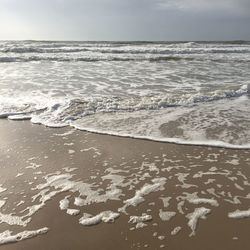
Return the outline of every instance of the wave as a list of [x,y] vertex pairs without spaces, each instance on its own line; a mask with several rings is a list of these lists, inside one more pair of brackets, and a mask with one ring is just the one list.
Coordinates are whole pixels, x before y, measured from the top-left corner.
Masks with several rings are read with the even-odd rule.
[[[211,102],[220,100],[240,97],[245,95],[249,95],[250,91],[250,84],[245,84],[235,89],[217,90],[208,94],[203,94],[199,93],[195,94],[182,94],[178,96],[172,94],[158,95],[150,95],[131,97],[109,96],[105,96],[99,95],[92,97],[84,97],[81,99],[77,98],[57,99],[61,101],[55,103],[56,99],[49,102],[52,109],[54,110],[62,105],[68,109],[72,110],[74,108],[83,112],[83,111],[91,113],[102,112],[129,111],[148,110],[158,110],[164,108],[182,106],[186,106],[195,105],[199,103]],[[33,99],[29,97],[28,98],[20,97],[21,101],[23,99],[24,101],[15,102],[16,97],[12,98],[13,102],[10,101],[10,97],[9,95],[7,105],[5,105],[3,96],[2,98],[1,105],[7,107],[7,109],[13,109],[17,103],[22,111],[29,109],[29,112],[38,111],[33,107],[37,104],[32,102]],[[46,98],[39,101],[39,111],[43,111],[48,101]],[[39,95],[35,98],[39,99]]]
[[160,142],[170,143],[182,145],[204,146],[216,147],[220,148],[239,149],[250,149],[250,143],[245,144],[241,145],[237,145],[221,141],[213,140],[202,140],[204,141],[198,140],[186,140],[178,138],[164,138],[149,136],[143,136],[130,134],[122,133],[118,133],[114,131],[106,131],[94,129],[89,127],[85,127],[74,125],[72,123],[71,127],[83,131],[100,134],[113,136],[136,139],[153,141]]
[[[89,114],[79,115],[78,105],[83,105],[83,102],[79,102],[71,101],[68,106],[54,105],[38,115],[33,113],[28,114],[22,113],[10,115],[8,118],[14,120],[25,120],[30,119],[32,123],[38,124],[42,124],[46,126],[55,128],[69,126],[73,127],[77,129],[95,133],[110,135],[115,136],[132,138],[171,143],[187,145],[209,146],[236,149],[250,149],[249,136],[245,139],[244,134],[237,134],[236,139],[243,138],[245,143],[233,143],[229,141],[232,139],[230,135],[236,131],[230,131],[231,127],[227,127],[223,125],[223,135],[228,134],[230,140],[224,140],[204,138],[203,139],[183,138],[178,136],[162,136],[154,131],[164,125],[166,118],[171,125],[172,121],[178,122],[179,117],[187,119],[191,120],[191,124],[188,124],[188,127],[192,125],[193,118],[192,113],[196,110],[192,108],[184,109],[179,109],[172,108],[166,112],[159,111],[158,113],[153,112],[133,112],[131,113],[118,111],[109,113],[95,112],[89,112]],[[206,130],[216,125],[216,131],[220,132],[220,123],[223,121],[227,123],[233,123],[226,117],[219,117],[216,123],[213,117],[211,120],[211,113],[208,112],[209,106],[205,106],[202,110],[203,115],[201,118],[198,111],[198,113],[194,115],[203,122],[199,125],[204,128],[204,124],[208,123],[206,126]],[[233,106],[237,106],[237,102],[230,105]],[[215,106],[216,111],[219,106]],[[195,128],[197,134],[198,128]],[[226,111],[222,108],[222,112]],[[77,114],[77,118],[73,117]],[[230,113],[228,117],[232,117]],[[203,120],[205,116],[207,120]],[[144,119],[145,114],[147,118]],[[146,131],[142,130],[146,128]],[[208,113],[206,117],[206,112]],[[162,125],[158,127],[161,123]],[[249,132],[249,127],[247,132]]]
[[193,57],[182,55],[183,56],[174,55],[172,56],[151,56],[137,57],[133,56],[129,57],[121,56],[113,56],[103,57],[99,56],[97,57],[93,56],[89,57],[90,56],[82,57],[63,57],[65,56],[59,57],[55,56],[51,57],[45,56],[38,56],[20,57],[12,56],[6,57],[4,56],[0,57],[0,63],[23,62],[40,62],[38,61],[44,62],[46,61],[51,62],[110,62],[114,61],[121,62],[142,62],[146,61],[150,62],[154,62],[181,61],[179,60],[188,61],[199,61],[224,62],[228,62],[228,60],[235,62],[244,63],[250,62],[250,59],[246,57],[240,58],[225,58],[217,57],[219,58],[213,57]]
[[[0,98],[0,118],[6,118],[14,120],[30,120],[34,123],[39,123],[52,127],[72,126],[94,132],[162,141],[169,141],[184,144],[204,143],[228,146],[247,144],[250,140],[250,116],[249,103],[250,87],[247,68],[250,61],[249,54],[250,48],[249,44],[216,43],[198,43],[194,42],[180,43],[151,43],[135,42],[131,43],[53,42],[26,41],[24,42],[0,42],[0,64],[2,71],[7,73],[2,80]],[[16,72],[10,75],[6,72]],[[42,62],[40,63],[26,63],[27,62]]]
[[54,128],[60,128],[68,126],[72,127],[79,130],[94,133],[105,135],[115,136],[120,137],[137,139],[168,143],[171,143],[183,145],[206,146],[223,148],[236,149],[250,149],[250,143],[240,144],[234,144],[218,140],[189,140],[176,137],[161,137],[146,135],[138,135],[138,134],[118,132],[110,130],[101,129],[97,129],[89,127],[82,126],[78,124],[71,121],[70,123],[52,123],[35,117],[35,118],[30,115],[20,114],[16,114],[18,115],[13,115],[9,116],[9,119],[14,120],[31,120],[32,123],[37,124],[42,124],[49,127]]
[[179,57],[170,56],[168,57],[164,56],[147,58],[126,57],[77,57],[73,58],[63,57],[46,57],[32,56],[30,57],[0,57],[0,62],[4,63],[9,62],[26,62],[41,61],[62,62],[88,62],[109,61],[125,61],[123,62],[130,61],[148,61],[151,62],[164,61],[191,60],[195,60],[191,58]]
[[[1,98],[0,104],[0,118],[7,118],[13,120],[31,120],[32,123],[41,124],[51,127],[61,127],[70,126],[91,132],[159,141],[183,144],[202,145],[243,149],[244,148],[250,148],[249,143],[249,101],[247,96],[249,93],[249,85],[245,85],[236,90],[230,90],[217,92],[209,95],[187,95],[178,99],[170,96],[150,96],[125,98],[116,96],[104,96],[86,97],[81,99],[71,98],[56,98],[39,100],[37,95],[35,98],[24,96],[18,99],[15,97],[9,97],[5,104],[4,98]],[[212,134],[212,138],[203,139],[197,139],[201,136],[191,138],[199,132],[202,136],[204,132]],[[180,138],[174,129],[186,131]],[[215,134],[222,131],[222,135]]]
[[52,113],[55,120],[59,119],[60,122],[70,120],[76,120],[80,118],[98,113],[124,112],[145,111],[155,111],[165,109],[172,107],[191,107],[201,103],[207,103],[236,98],[249,95],[250,84],[246,85],[242,85],[239,89],[218,90],[207,95],[201,94],[183,94],[179,96],[168,95],[154,96],[151,95],[147,96],[126,97],[112,96],[106,96],[84,97],[82,99],[76,98],[55,98],[49,99],[45,98],[39,99],[39,95],[34,98],[31,96],[22,96],[18,99],[15,95],[12,99],[9,95],[6,102],[4,97],[1,98],[0,118],[5,118],[16,115],[29,115],[33,113],[45,114],[49,114],[50,117]]
[[250,53],[250,47],[244,48],[224,48],[226,49],[220,48],[192,48],[194,47],[188,48],[189,47],[181,48],[177,48],[147,48],[135,49],[131,48],[123,49],[93,49],[88,51],[97,52],[111,54],[211,54],[218,53],[222,54],[231,53],[229,54],[236,53]]
[[26,47],[16,47],[12,48],[8,48],[0,49],[0,52],[3,53],[17,53],[21,54],[28,53],[48,53],[72,53],[89,51],[89,49],[81,48],[52,48],[44,48]]
[[11,53],[22,54],[35,53],[40,54],[47,53],[47,54],[54,53],[52,54],[61,53],[76,53],[87,52],[109,54],[162,54],[166,55],[177,54],[213,54],[217,53],[224,54],[231,53],[229,54],[240,53],[250,53],[250,46],[246,47],[227,47],[223,48],[219,47],[218,48],[210,47],[190,47],[186,45],[181,47],[175,46],[166,48],[164,47],[158,47],[150,46],[140,47],[122,46],[118,48],[108,47],[82,47],[78,46],[74,47],[53,47],[49,48],[37,47],[31,46],[33,47],[9,47],[0,49],[0,53]]

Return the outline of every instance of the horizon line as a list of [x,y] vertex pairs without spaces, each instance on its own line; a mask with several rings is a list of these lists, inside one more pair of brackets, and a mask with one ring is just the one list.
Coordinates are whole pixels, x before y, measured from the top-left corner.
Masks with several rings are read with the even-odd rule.
[[227,39],[229,40],[222,39],[214,40],[216,39],[206,40],[84,40],[72,39],[74,40],[67,39],[63,40],[65,39],[0,39],[0,41],[25,41],[44,42],[50,41],[59,42],[118,42],[116,43],[123,42],[149,42],[147,43],[153,42],[151,43],[160,42],[158,43],[163,42],[250,42],[250,40],[244,39]]

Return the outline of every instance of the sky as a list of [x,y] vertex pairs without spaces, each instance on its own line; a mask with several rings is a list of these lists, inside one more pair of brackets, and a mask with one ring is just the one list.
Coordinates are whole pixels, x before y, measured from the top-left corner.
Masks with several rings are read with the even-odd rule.
[[201,40],[250,40],[250,0],[0,0],[0,40],[22,39],[27,40],[31,39],[38,40],[139,40],[148,40],[153,41],[158,40],[167,40],[171,41],[176,40],[194,41]]

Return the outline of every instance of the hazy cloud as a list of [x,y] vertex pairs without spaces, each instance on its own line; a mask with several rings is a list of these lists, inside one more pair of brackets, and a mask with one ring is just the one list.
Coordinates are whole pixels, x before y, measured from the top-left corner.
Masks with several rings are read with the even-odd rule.
[[0,0],[0,39],[55,39],[78,40],[217,40],[250,39],[250,31],[249,27],[250,19],[250,0]]
[[250,1],[248,0],[155,0],[158,2],[157,5],[162,8],[173,8],[178,9],[184,11],[192,11],[190,12],[203,11],[207,12],[216,11],[223,11],[228,12],[231,14],[250,14]]

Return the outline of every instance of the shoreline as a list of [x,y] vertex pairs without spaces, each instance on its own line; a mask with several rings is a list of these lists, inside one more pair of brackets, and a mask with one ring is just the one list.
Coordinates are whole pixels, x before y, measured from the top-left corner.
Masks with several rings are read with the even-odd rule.
[[[249,149],[231,149],[206,146],[183,145],[98,134],[76,130],[68,127],[60,128],[51,128],[26,121],[13,121],[0,119],[0,152],[1,156],[0,165],[1,170],[0,188],[7,188],[0,195],[0,199],[6,202],[0,210],[4,214],[16,213],[17,217],[25,215],[27,208],[38,204],[42,207],[30,216],[31,222],[25,227],[0,222],[0,233],[8,229],[16,233],[26,230],[31,230],[48,227],[49,231],[45,234],[13,244],[0,245],[0,249],[6,250],[25,249],[87,249],[91,250],[102,249],[169,249],[173,250],[182,249],[248,249],[248,238],[249,218],[241,219],[230,219],[227,215],[238,209],[242,211],[249,209],[249,186],[250,166]],[[111,211],[120,214],[112,223],[101,222],[89,228],[78,223],[85,212],[96,216],[104,211]],[[210,210],[205,219],[197,216],[197,225],[192,229],[188,223],[195,210],[203,207]],[[80,209],[79,215],[73,216],[60,209],[60,202],[69,195],[69,209]],[[142,223],[128,223],[132,216],[141,216],[145,213],[153,218]],[[82,206],[75,205],[76,197],[81,197],[86,203]],[[52,196],[42,204],[45,194]],[[126,214],[119,209],[126,205]],[[217,205],[210,200],[217,200]],[[135,202],[130,204],[130,198]],[[61,178],[62,182],[55,181]],[[16,205],[22,201],[22,205]]]
[[[33,124],[40,125],[55,129],[66,128],[68,127],[74,129],[86,132],[102,135],[112,136],[124,138],[129,139],[134,139],[150,141],[162,143],[166,143],[179,145],[212,147],[217,148],[235,149],[238,150],[249,150],[250,148],[250,144],[237,145],[220,141],[215,140],[197,141],[187,140],[179,138],[162,138],[147,136],[139,136],[127,134],[118,133],[114,132],[102,131],[96,129],[86,128],[82,128],[78,126],[73,124],[61,125],[57,126],[53,125],[49,125],[38,122],[31,122],[32,118],[28,117],[24,118],[8,118],[8,114],[7,116],[0,117],[0,119],[6,119],[12,121],[18,122],[23,121],[29,121]],[[18,113],[17,116],[19,115]]]

